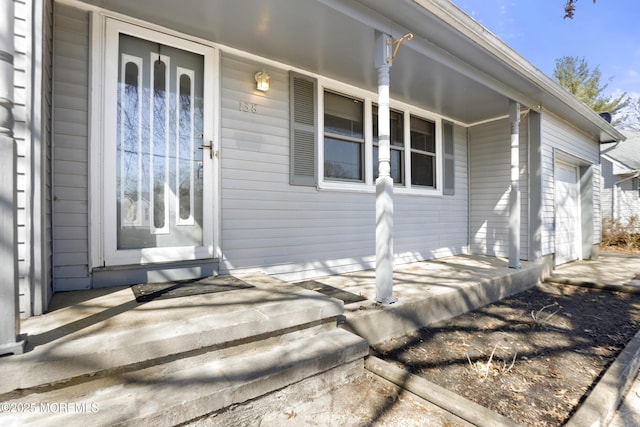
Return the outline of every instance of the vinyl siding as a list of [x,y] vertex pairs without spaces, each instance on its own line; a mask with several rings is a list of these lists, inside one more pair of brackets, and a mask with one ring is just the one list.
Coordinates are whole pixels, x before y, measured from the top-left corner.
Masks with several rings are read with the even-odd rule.
[[603,218],[613,218],[613,196],[612,194],[614,185],[617,180],[613,173],[613,164],[609,161],[605,159],[602,159],[601,164],[601,213]]
[[53,274],[54,286],[57,291],[90,288],[88,264],[88,137],[88,77],[89,55],[89,17],[87,12],[57,4],[55,10],[55,31],[53,136],[54,140],[53,161],[53,264]]
[[46,310],[50,294],[50,249],[51,245],[50,212],[50,181],[49,174],[51,91],[51,60],[52,4],[47,0],[30,2],[14,1],[14,34],[15,46],[14,69],[14,137],[16,142],[17,164],[16,176],[17,190],[17,239],[18,255],[19,311],[22,318],[40,314]]
[[635,227],[634,231],[638,232],[640,217],[640,193],[638,189],[634,187],[633,179],[629,179],[617,185],[616,196],[616,217],[624,227],[629,224],[633,217],[635,217]]
[[[542,243],[543,255],[555,253],[554,224],[555,217],[554,194],[554,167],[557,153],[572,158],[575,165],[599,165],[599,145],[586,135],[554,116],[547,113],[542,116],[541,133],[542,145],[541,149],[542,153],[543,211],[543,230]],[[601,234],[600,209],[599,167],[595,167],[593,171],[594,177],[592,181],[593,189],[593,244],[599,243]]]
[[19,296],[19,309],[21,318],[31,316],[31,294],[29,274],[30,270],[30,248],[31,228],[29,220],[29,214],[31,206],[30,191],[31,158],[30,151],[30,113],[27,101],[29,93],[28,77],[30,72],[30,54],[31,10],[24,1],[14,1],[14,101],[13,111],[14,119],[14,137],[16,145],[17,163],[16,168],[17,202],[17,237]]
[[394,249],[398,262],[408,262],[464,253],[468,251],[468,206],[467,129],[460,126],[454,126],[455,168],[455,196],[432,197],[400,195],[394,196]]
[[[319,192],[314,188],[289,185],[289,74],[283,70],[268,69],[271,79],[271,87],[267,96],[255,90],[253,76],[262,65],[226,55],[221,60],[222,76],[221,166],[222,246],[224,263],[229,269],[248,268],[262,268],[273,274],[285,274],[300,270],[299,275],[313,274],[314,270],[327,267],[336,271],[353,269],[354,264],[370,263],[374,245],[373,233],[369,238],[361,239],[365,228],[374,226],[374,199],[362,194]],[[239,102],[250,102],[256,105],[256,113],[240,111]]]
[[[253,76],[263,65],[223,53],[221,60],[221,200],[223,270],[257,269],[291,280],[314,276],[373,268],[375,259],[375,195],[374,191],[356,192],[327,190],[289,185],[289,75],[287,71],[268,68],[272,85],[267,95],[255,91]],[[394,246],[397,262],[430,258],[440,255],[462,252],[467,244],[467,220],[466,129],[456,127],[456,172],[457,185],[455,197],[427,197],[403,195],[395,195],[395,235]],[[241,111],[240,102],[255,103],[256,113]]]
[[[509,195],[511,182],[510,173],[510,124],[508,118],[475,126],[469,129],[470,171],[470,245],[472,253],[484,254],[505,257],[509,257]],[[522,121],[520,127],[519,152],[519,180],[521,197],[520,208],[521,217],[520,238],[520,259],[528,259],[529,238],[528,227],[528,142],[527,121]]]

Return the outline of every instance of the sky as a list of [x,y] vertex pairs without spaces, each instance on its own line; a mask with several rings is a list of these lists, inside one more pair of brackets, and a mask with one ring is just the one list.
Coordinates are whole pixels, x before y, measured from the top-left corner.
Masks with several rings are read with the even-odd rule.
[[601,84],[610,83],[602,94],[613,97],[624,92],[635,97],[640,96],[640,0],[599,0],[594,4],[592,0],[579,0],[576,4],[574,19],[563,19],[565,0],[452,0],[455,4],[543,72],[552,78],[556,59],[566,56],[584,57],[591,69],[598,67],[602,73]]

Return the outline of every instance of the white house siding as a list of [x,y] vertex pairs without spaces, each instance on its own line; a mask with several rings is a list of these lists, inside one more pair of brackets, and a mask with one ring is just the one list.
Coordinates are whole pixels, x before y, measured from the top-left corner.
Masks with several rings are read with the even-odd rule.
[[[616,193],[616,216],[620,223],[624,226],[628,225],[632,218],[635,218],[636,231],[638,229],[640,218],[640,193],[633,179],[628,179],[613,188]],[[622,180],[618,177],[618,181]]]
[[17,214],[18,224],[17,231],[19,294],[20,317],[27,317],[31,315],[31,294],[29,278],[30,267],[29,242],[31,234],[31,228],[28,220],[30,209],[30,186],[29,177],[31,172],[30,137],[31,137],[29,108],[27,100],[29,96],[30,55],[31,11],[25,1],[14,1],[14,44],[15,48],[14,61],[14,104],[13,113],[15,122],[14,129],[14,137],[16,142],[17,162]]
[[602,212],[601,205],[602,207],[601,182],[602,178],[601,169],[601,165],[597,164],[592,166],[593,174],[593,184],[592,182],[593,194],[592,208],[593,212],[593,244],[597,245],[601,242],[602,224]]
[[90,288],[90,279],[88,271],[88,181],[87,175],[88,147],[88,77],[89,55],[89,17],[87,12],[72,8],[64,5],[56,4],[55,11],[54,56],[53,167],[53,277],[56,291],[83,289]]
[[42,0],[43,7],[41,19],[43,31],[40,48],[41,48],[42,67],[34,85],[35,90],[32,96],[40,114],[34,114],[38,119],[34,126],[39,129],[39,138],[34,138],[34,146],[38,154],[34,162],[34,170],[39,171],[40,175],[34,178],[38,183],[34,192],[34,198],[37,202],[33,212],[34,229],[33,248],[35,253],[32,274],[33,279],[32,288],[38,291],[33,299],[34,315],[39,315],[46,311],[49,301],[53,294],[51,285],[52,275],[52,176],[51,172],[52,96],[53,30],[53,0]]
[[[469,129],[470,173],[470,252],[505,257],[509,257],[509,196],[511,180],[510,175],[511,158],[510,149],[510,124],[508,118],[474,126]],[[528,259],[528,218],[528,142],[527,121],[522,121],[520,128],[519,178],[521,196],[520,259]]]
[[[394,198],[394,249],[397,263],[408,262],[464,253],[468,252],[468,175],[467,160],[468,156],[467,139],[467,128],[460,126],[454,126],[455,154],[455,196],[429,197],[396,194]],[[365,232],[372,233],[372,229]]]
[[[49,301],[51,232],[49,204],[50,198],[49,158],[50,148],[49,140],[50,126],[51,87],[50,83],[52,12],[52,5],[48,0],[14,1],[14,37],[15,43],[14,72],[14,89],[15,103],[13,111],[15,122],[14,134],[17,150],[17,232],[19,284],[19,309],[21,318],[41,314]],[[33,27],[42,25],[43,32],[34,34]]]
[[599,175],[599,146],[597,142],[573,127],[548,113],[542,115],[541,132],[542,150],[543,214],[543,228],[542,245],[543,255],[555,253],[554,226],[555,214],[554,191],[554,167],[557,153],[566,160],[574,159],[576,166],[594,165],[592,182],[593,188],[593,243],[597,244],[600,240],[601,230],[600,218]]
[[[375,260],[375,194],[372,187],[363,187],[363,192],[327,190],[289,185],[289,76],[286,71],[267,67],[271,80],[271,88],[266,95],[255,91],[254,74],[265,66],[239,57],[223,54],[221,60],[221,97],[222,109],[221,132],[221,206],[223,269],[234,270],[256,268],[288,280],[372,268]],[[395,194],[395,233],[394,246],[397,263],[462,252],[467,246],[467,218],[466,129],[456,126],[456,196],[431,197]]]
[[[288,72],[268,67],[272,87],[266,95],[255,91],[254,75],[263,65],[225,55],[221,59],[222,79],[221,163],[222,243],[224,265],[229,269],[258,268],[283,277],[302,277],[320,272],[347,271],[370,267],[374,250],[374,198],[371,194],[341,193],[289,185],[289,113]],[[243,111],[242,102],[255,105],[255,112]]]
[[603,158],[601,161],[601,213],[603,218],[613,218],[613,198],[612,193],[615,182],[619,179],[613,175],[613,164],[609,161]]

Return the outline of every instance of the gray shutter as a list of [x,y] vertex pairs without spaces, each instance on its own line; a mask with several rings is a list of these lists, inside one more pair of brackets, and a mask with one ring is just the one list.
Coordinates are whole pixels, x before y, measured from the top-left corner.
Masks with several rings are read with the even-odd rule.
[[454,134],[454,124],[447,121],[443,121],[443,140],[444,162],[444,171],[443,178],[444,176],[443,195],[455,195],[455,157]]
[[290,77],[290,185],[317,186],[317,149],[316,102],[317,82],[314,78],[291,72]]

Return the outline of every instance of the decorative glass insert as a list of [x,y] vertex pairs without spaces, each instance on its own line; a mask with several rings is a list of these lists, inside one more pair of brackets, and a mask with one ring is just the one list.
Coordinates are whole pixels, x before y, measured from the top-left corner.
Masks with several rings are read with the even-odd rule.
[[204,56],[126,35],[120,34],[117,118],[117,169],[116,177],[118,213],[117,224],[117,249],[138,249],[160,247],[201,247],[203,240],[203,155],[202,144],[203,118]]

